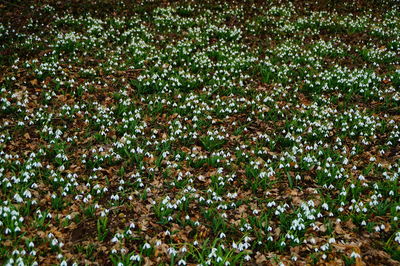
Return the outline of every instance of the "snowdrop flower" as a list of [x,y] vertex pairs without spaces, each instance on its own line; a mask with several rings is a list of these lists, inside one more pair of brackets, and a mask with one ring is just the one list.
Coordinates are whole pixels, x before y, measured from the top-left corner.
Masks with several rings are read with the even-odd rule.
[[130,258],[131,261],[140,261],[140,255],[132,255]]
[[353,251],[350,256],[352,258],[361,258],[360,254],[357,253]]
[[176,255],[177,254],[176,250],[172,247],[171,246],[168,250],[168,253],[171,255]]

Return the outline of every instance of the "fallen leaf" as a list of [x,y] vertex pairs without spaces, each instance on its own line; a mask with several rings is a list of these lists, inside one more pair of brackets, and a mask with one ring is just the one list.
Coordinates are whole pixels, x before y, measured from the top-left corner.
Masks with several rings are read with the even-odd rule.
[[340,223],[337,223],[335,226],[334,230],[337,234],[341,234],[342,235],[346,233],[342,228]]
[[31,85],[34,86],[38,86],[38,80],[36,79],[34,79],[30,81]]
[[265,255],[260,253],[261,252],[257,252],[256,257],[255,255],[256,260],[256,264],[260,265],[267,261],[267,259]]

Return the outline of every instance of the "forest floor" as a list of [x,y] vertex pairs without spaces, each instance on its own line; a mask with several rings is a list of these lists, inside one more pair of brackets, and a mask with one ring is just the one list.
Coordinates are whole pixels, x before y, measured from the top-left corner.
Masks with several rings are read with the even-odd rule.
[[0,264],[73,265],[265,265],[400,265],[400,193],[398,182],[400,171],[400,7],[399,1],[257,1],[106,1],[6,1],[0,0]]

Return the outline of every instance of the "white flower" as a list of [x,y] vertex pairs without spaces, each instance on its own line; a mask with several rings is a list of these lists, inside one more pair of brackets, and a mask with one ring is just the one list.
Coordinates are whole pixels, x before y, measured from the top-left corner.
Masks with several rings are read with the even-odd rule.
[[350,256],[352,258],[361,258],[360,254],[357,253],[353,251]]
[[168,253],[171,255],[176,255],[177,254],[176,250],[172,247],[171,246],[168,250]]
[[130,258],[131,261],[140,261],[140,255],[132,255]]
[[23,201],[23,200],[21,196],[17,193],[14,195],[14,200],[18,203],[24,202]]

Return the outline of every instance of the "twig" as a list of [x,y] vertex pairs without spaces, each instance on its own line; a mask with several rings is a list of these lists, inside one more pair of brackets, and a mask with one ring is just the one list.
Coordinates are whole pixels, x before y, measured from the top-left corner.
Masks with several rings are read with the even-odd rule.
[[3,3],[15,6],[16,7],[23,8],[25,8],[21,6],[11,2],[4,0],[0,0],[1,3]]

